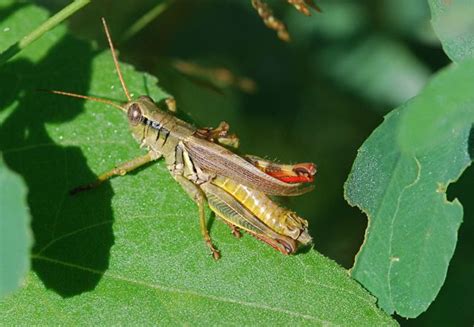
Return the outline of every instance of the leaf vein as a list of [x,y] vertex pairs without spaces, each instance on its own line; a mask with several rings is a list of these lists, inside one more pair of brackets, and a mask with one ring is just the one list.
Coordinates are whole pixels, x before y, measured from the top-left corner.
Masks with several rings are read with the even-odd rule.
[[310,315],[281,308],[253,302],[250,302],[224,297],[206,294],[201,294],[194,291],[170,287],[158,284],[153,284],[140,281],[111,273],[97,270],[91,268],[78,265],[47,257],[39,255],[32,255],[32,259],[41,260],[74,268],[96,274],[99,274],[117,281],[125,282],[136,285],[164,292],[194,296],[217,302],[223,302],[240,305],[252,308],[266,310],[284,314],[306,320],[318,322],[327,325],[335,325],[329,321]]
[[399,195],[397,199],[397,205],[393,215],[390,221],[390,232],[388,244],[389,246],[389,264],[387,274],[387,283],[389,299],[391,303],[392,307],[394,307],[393,296],[392,297],[391,276],[393,263],[397,262],[393,256],[392,249],[393,238],[394,230],[394,224],[397,217],[400,206],[402,196],[403,196],[404,192],[418,183],[420,179],[421,173],[421,164],[415,155],[414,158],[417,168],[417,173],[415,179],[409,184],[404,186]]

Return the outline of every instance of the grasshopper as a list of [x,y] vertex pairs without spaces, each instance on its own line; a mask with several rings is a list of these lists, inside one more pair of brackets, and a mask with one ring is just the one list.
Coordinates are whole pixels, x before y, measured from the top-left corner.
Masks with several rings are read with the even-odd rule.
[[[276,204],[267,196],[293,196],[302,194],[312,189],[312,186],[305,186],[304,183],[311,182],[316,171],[315,165],[311,163],[304,163],[293,165],[284,165],[270,162],[254,156],[241,157],[228,148],[239,146],[237,136],[228,133],[229,125],[223,121],[217,128],[197,128],[173,115],[176,108],[172,97],[157,104],[148,96],[141,96],[136,99],[132,99],[123,78],[106,21],[102,18],[103,26],[121,85],[128,101],[121,105],[110,100],[50,89],[50,93],[79,98],[105,103],[118,109],[126,115],[133,136],[140,145],[148,150],[146,154],[119,165],[113,169],[100,175],[94,182],[72,189],[71,195],[94,188],[114,176],[121,176],[148,163],[163,157],[172,176],[195,202],[198,207],[201,233],[214,258],[219,259],[220,253],[213,245],[206,223],[205,209],[206,203],[217,216],[230,226],[234,235],[240,238],[240,229],[245,231],[287,255],[296,252],[300,244],[306,245],[311,243],[307,221],[295,213]],[[165,105],[169,110],[161,109]]]

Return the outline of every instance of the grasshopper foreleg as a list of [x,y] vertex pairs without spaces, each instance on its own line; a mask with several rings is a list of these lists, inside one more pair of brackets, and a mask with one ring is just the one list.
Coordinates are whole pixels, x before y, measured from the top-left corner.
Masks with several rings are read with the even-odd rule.
[[174,177],[177,182],[181,185],[186,192],[195,202],[198,206],[199,211],[200,227],[201,232],[204,239],[207,245],[210,249],[215,260],[217,260],[221,257],[219,251],[215,248],[213,244],[207,228],[205,213],[205,208],[206,198],[203,191],[196,185],[192,182],[181,175],[175,175]]
[[122,176],[154,160],[157,160],[161,155],[151,151],[146,154],[142,156],[138,157],[126,162],[119,165],[113,169],[98,176],[98,178],[93,182],[88,184],[82,185],[73,189],[69,193],[72,195],[76,194],[80,192],[92,189],[102,184],[102,183],[115,176]]

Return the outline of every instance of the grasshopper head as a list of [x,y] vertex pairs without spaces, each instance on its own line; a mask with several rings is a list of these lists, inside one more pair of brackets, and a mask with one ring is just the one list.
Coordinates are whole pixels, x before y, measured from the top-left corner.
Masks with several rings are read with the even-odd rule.
[[138,99],[130,101],[123,106],[125,112],[126,112],[128,121],[134,137],[139,141],[143,140],[145,131],[145,126],[147,125],[155,128],[161,128],[164,122],[168,121],[169,114],[159,108],[149,96],[140,96]]

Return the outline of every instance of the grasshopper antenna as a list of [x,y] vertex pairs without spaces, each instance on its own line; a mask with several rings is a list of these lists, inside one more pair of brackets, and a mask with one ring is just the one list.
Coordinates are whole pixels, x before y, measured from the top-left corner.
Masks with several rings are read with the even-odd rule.
[[[44,90],[40,89],[39,91],[66,96],[84,99],[93,101],[107,104],[112,106],[122,111],[126,111],[121,105],[107,99],[95,97],[88,96],[74,93],[57,90]],[[128,101],[132,101],[130,95],[123,78],[119,65],[115,51],[110,34],[105,18],[101,17],[102,21],[108,42],[110,48],[112,53],[112,55],[119,79]]]
[[112,53],[113,58],[114,62],[118,75],[120,81],[123,89],[128,100],[128,101],[132,101],[130,95],[123,78],[119,65],[115,51],[113,44],[108,27],[108,26],[104,17],[101,18],[106,35],[109,46]]
[[45,92],[66,96],[84,99],[88,100],[107,104],[112,106],[122,111],[126,110],[120,105],[114,102],[107,99],[100,98],[83,95],[57,90],[49,90],[39,89],[36,91]]

